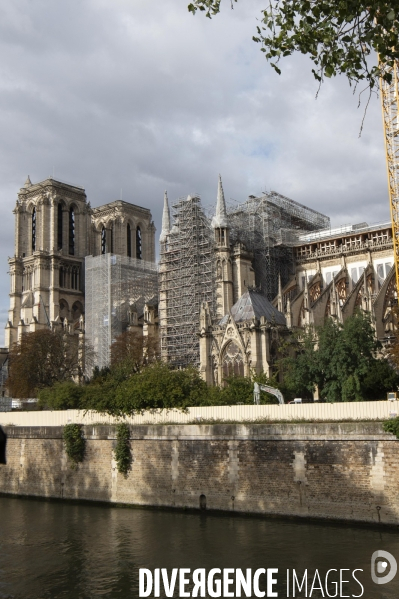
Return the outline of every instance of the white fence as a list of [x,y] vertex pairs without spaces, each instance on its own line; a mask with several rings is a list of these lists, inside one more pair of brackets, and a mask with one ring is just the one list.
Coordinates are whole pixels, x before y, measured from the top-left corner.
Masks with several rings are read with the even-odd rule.
[[[399,401],[372,401],[368,402],[352,402],[328,404],[317,403],[311,404],[269,405],[245,405],[210,407],[193,407],[184,412],[177,410],[144,413],[125,418],[124,421],[130,424],[158,424],[179,423],[183,424],[216,421],[234,422],[281,421],[335,421],[358,420],[384,420],[399,415]],[[0,412],[0,425],[31,426],[60,426],[69,423],[90,424],[113,424],[121,421],[116,418],[91,411],[66,410],[60,411]]]

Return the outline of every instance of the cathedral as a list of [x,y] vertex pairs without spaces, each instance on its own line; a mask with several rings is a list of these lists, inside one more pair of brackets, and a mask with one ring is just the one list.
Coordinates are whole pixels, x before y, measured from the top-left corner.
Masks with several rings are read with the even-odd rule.
[[115,201],[96,208],[91,208],[84,189],[49,178],[42,182],[33,184],[29,177],[24,186],[20,189],[14,210],[15,218],[15,243],[14,256],[8,260],[11,281],[10,304],[5,340],[8,349],[27,332],[33,332],[43,328],[62,329],[72,334],[84,334],[86,313],[85,296],[85,257],[112,254],[122,255],[138,261],[155,262],[155,228],[150,210],[124,201]]
[[8,348],[26,333],[48,328],[76,336],[77,341],[86,339],[95,349],[99,367],[109,364],[111,343],[125,330],[159,339],[161,358],[175,367],[195,365],[208,385],[222,384],[225,377],[233,374],[246,375],[262,371],[269,375],[275,373],[279,344],[291,329],[321,325],[327,317],[342,322],[358,309],[369,313],[378,339],[388,344],[396,323],[392,308],[397,301],[391,224],[387,222],[374,225],[363,223],[332,229],[328,217],[275,192],[264,192],[232,207],[226,205],[221,177],[218,182],[216,209],[212,219],[205,214],[198,196],[182,197],[172,205],[172,217],[166,192],[164,197],[159,266],[155,261],[155,228],[150,210],[124,201],[114,201],[96,208],[90,206],[83,188],[52,179],[33,184],[29,177],[18,194],[15,210],[15,249],[9,265],[11,283],[9,316],[6,325],[6,344]]
[[359,309],[370,315],[377,339],[383,344],[389,344],[397,324],[393,308],[398,300],[393,254],[392,228],[390,221],[369,225],[365,223],[305,232],[296,230],[284,244],[291,249],[291,274],[283,286],[278,275],[278,292],[272,302],[255,286],[258,281],[249,275],[251,264],[250,260],[245,264],[246,280],[237,280],[238,269],[231,268],[234,261],[234,247],[229,244],[229,216],[226,209],[220,181],[216,214],[212,222],[215,234],[216,285],[218,300],[214,316],[205,301],[201,306],[200,325],[200,367],[203,378],[211,385],[222,384],[224,377],[234,374],[247,375],[263,371],[269,376],[274,374],[280,340],[293,328],[299,329],[307,326],[320,327],[327,317],[342,323]]

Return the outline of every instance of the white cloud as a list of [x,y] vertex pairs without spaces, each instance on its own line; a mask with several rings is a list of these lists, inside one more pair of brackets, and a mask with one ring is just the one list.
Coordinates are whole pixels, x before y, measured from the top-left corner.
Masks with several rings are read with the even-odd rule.
[[251,41],[260,4],[254,0],[240,0],[231,11],[227,2],[222,14],[210,21],[202,15],[189,15],[185,0],[69,0],[68,4],[46,0],[5,0],[0,7],[0,133],[2,141],[0,151],[2,235],[0,241],[0,312],[8,308],[7,256],[13,253],[13,208],[18,190],[29,173],[34,183],[54,173],[55,177],[84,187],[93,207],[120,197],[121,188],[125,199],[151,207],[159,233],[164,188],[171,199],[198,191],[207,205],[215,201],[218,172],[222,174],[226,195],[237,200],[270,188],[330,215],[334,223],[386,220],[389,214],[380,104],[375,97],[371,101],[362,138],[357,138],[363,114],[344,79],[328,80],[315,101],[317,85],[311,74],[311,61],[299,55],[282,61],[282,75],[278,77],[266,63],[258,45]]

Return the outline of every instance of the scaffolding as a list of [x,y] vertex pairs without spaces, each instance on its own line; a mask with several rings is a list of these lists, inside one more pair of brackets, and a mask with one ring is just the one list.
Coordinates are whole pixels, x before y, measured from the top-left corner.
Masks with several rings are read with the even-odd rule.
[[161,350],[162,358],[177,367],[182,367],[192,364],[199,366],[199,341],[198,332],[200,308],[202,302],[208,302],[211,312],[215,312],[216,302],[214,251],[214,237],[210,222],[201,206],[200,198],[197,196],[180,199],[172,205],[174,224],[165,242],[161,242],[159,277],[160,284],[159,303]]
[[292,245],[299,234],[320,229],[330,228],[330,218],[274,191],[269,191],[259,197],[251,196],[243,203],[228,209],[228,220],[230,228],[230,243],[241,242],[254,254],[253,263],[256,283],[262,290],[269,300],[273,300],[278,291],[278,280],[280,275],[283,287],[292,276],[294,263]]
[[[214,233],[211,223],[201,206],[200,198],[188,196],[173,205],[173,227],[165,237],[161,237],[159,279],[159,316],[162,359],[179,368],[192,364],[199,366],[199,340],[198,333],[201,302],[208,302],[211,314],[216,315],[216,286]],[[256,283],[271,301],[277,294],[279,274],[284,285],[293,274],[293,241],[301,233],[330,227],[330,218],[275,192],[267,192],[260,197],[250,196],[247,201],[227,210],[231,244],[242,241],[253,254]]]
[[101,368],[108,366],[110,362],[110,347],[115,338],[127,329],[129,306],[135,303],[138,314],[143,311],[145,303],[153,299],[158,294],[158,278],[157,267],[155,263],[129,257],[107,253],[96,257],[88,256],[85,261],[85,332],[88,343],[95,349],[95,365]]

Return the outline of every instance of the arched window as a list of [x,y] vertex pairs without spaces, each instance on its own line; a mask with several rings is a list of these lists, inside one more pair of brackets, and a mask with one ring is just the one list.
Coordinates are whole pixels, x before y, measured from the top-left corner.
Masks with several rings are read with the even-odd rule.
[[71,276],[71,288],[75,290],[78,290],[79,288],[79,270],[77,267],[73,267],[72,269]]
[[58,204],[57,225],[57,246],[58,250],[61,250],[63,246],[63,207],[61,203]]
[[142,241],[141,230],[139,226],[137,226],[136,231],[136,258],[138,259],[142,259]]
[[239,346],[233,341],[231,341],[226,348],[223,358],[223,377],[226,378],[232,376],[244,376],[244,364],[242,352]]
[[127,255],[128,257],[132,257],[132,253],[131,234],[131,228],[129,222],[127,225]]
[[59,303],[59,315],[61,323],[63,323],[64,319],[68,317],[69,317],[69,308],[68,304],[65,300],[61,299]]
[[81,303],[81,302],[78,301],[74,303],[72,307],[72,318],[74,321],[78,320],[83,313],[83,307]]
[[101,254],[105,254],[106,252],[106,231],[104,226],[103,225],[101,232]]
[[36,249],[36,240],[37,224],[37,220],[36,209],[34,206],[32,214],[32,251],[35,251]]
[[74,209],[75,208],[71,207],[69,213],[69,253],[70,255],[74,255],[75,251],[75,214]]

